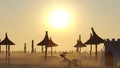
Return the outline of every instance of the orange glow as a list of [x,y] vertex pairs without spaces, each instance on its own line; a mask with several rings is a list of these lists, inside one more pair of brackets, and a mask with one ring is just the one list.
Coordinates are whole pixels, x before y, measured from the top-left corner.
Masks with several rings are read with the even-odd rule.
[[69,26],[70,21],[70,17],[68,13],[66,11],[62,10],[56,10],[52,12],[49,18],[49,21],[50,25],[56,28],[61,28],[59,29],[66,27],[68,24]]

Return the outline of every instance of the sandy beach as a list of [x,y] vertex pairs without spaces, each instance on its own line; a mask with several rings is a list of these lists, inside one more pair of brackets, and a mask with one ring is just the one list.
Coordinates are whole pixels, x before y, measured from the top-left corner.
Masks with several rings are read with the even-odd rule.
[[66,57],[70,60],[75,59],[81,60],[81,65],[79,62],[77,67],[76,66],[72,64],[68,65],[67,63],[62,63],[63,58],[62,58],[58,55],[61,53],[54,53],[53,56],[50,56],[50,53],[48,53],[47,61],[44,61],[44,53],[11,53],[10,62],[8,62],[8,61],[5,57],[5,53],[1,53],[0,56],[1,54],[0,59],[0,68],[112,68],[114,67],[105,67],[105,66],[101,64],[101,54],[98,55],[98,59],[97,62],[94,58],[94,54],[90,59],[89,53],[82,53],[81,55],[78,53],[74,52],[72,53],[68,53]]

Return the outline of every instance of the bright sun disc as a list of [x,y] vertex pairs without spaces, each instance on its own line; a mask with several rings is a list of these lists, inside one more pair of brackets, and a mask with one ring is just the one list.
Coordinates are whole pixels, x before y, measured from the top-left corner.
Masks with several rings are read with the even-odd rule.
[[70,17],[67,12],[66,12],[62,10],[58,10],[54,11],[53,13],[51,13],[49,22],[50,22],[51,25],[57,28],[63,28],[67,26],[70,20]]

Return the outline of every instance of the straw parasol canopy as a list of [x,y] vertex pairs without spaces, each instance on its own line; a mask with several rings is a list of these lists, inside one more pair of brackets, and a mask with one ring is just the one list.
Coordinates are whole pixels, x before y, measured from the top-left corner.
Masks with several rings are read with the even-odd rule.
[[80,52],[81,54],[81,47],[87,47],[82,43],[81,39],[81,35],[79,35],[79,40],[77,40],[77,44],[73,47],[76,47],[77,48],[76,51],[79,52],[78,47],[79,49],[80,47]]
[[45,36],[43,40],[37,44],[38,46],[47,45],[48,41],[49,41],[48,32],[47,30]]
[[43,46],[47,45],[47,44],[49,41],[48,35],[48,31],[47,30],[45,36],[43,40],[36,45],[41,46],[42,46],[42,50],[41,48],[43,54]]
[[97,45],[101,43],[104,43],[104,40],[96,34],[92,26],[91,31],[92,29],[92,34],[90,38],[86,43],[85,41],[85,44],[89,44],[93,45],[91,44],[95,45],[96,50],[94,51],[96,51],[95,54],[96,60],[97,58]]
[[8,52],[10,56],[10,45],[15,45],[14,42],[13,42],[8,38],[7,33],[5,33],[5,37],[0,43],[0,45],[6,45],[6,57],[7,59],[7,54]]
[[48,43],[47,47],[51,47],[58,46],[57,44],[53,42],[51,36],[50,39]]
[[8,37],[6,32],[5,34],[5,38],[0,42],[0,45],[15,45]]
[[91,44],[92,44],[93,40],[92,38],[92,34],[90,34],[90,38],[84,43],[88,45]]
[[51,36],[50,39],[47,45],[47,47],[51,47],[51,57],[53,55],[53,51],[52,47],[59,46],[57,44],[53,42]]
[[93,35],[92,40],[93,40],[92,44],[97,44],[104,43],[104,40],[96,34],[93,28],[91,28]]

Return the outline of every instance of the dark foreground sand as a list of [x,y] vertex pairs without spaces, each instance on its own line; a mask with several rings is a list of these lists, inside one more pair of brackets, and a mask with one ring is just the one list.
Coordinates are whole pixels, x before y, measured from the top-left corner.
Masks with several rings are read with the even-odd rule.
[[44,54],[40,53],[25,53],[27,54],[21,53],[11,53],[11,57],[10,62],[9,64],[7,59],[6,61],[5,54],[6,53],[2,53],[1,55],[0,53],[0,68],[115,68],[113,67],[106,67],[101,64],[101,57],[100,53],[97,62],[94,58],[94,54],[93,56],[90,60],[90,58],[88,54],[83,54],[81,55],[77,53],[68,53],[67,58],[71,60],[72,59],[77,59],[82,61],[81,66],[79,62],[78,64],[80,65],[77,67],[72,64],[68,65],[65,63],[61,63],[62,59],[59,55],[61,53],[55,53],[54,56],[51,57],[49,53],[48,56],[46,63],[44,60]]

